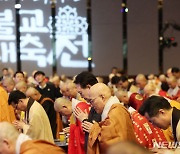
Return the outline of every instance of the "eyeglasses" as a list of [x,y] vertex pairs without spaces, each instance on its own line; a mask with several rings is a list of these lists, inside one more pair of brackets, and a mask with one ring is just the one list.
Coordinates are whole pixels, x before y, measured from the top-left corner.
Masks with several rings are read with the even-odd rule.
[[99,96],[95,97],[97,98],[91,99],[90,99],[89,103],[92,104],[93,104],[98,97],[101,97]]

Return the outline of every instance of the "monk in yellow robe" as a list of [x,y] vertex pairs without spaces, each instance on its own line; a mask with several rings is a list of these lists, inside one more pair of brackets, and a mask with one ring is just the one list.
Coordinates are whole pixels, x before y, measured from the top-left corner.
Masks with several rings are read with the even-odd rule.
[[13,122],[16,118],[15,117],[14,110],[12,106],[10,105],[8,105],[8,95],[6,91],[0,86],[0,122],[3,121]]

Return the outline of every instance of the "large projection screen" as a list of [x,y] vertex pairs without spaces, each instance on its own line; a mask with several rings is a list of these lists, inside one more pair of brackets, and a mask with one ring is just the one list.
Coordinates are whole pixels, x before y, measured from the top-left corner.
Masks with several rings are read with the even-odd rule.
[[[88,70],[88,37],[87,30],[88,26],[87,19],[87,0],[57,0],[56,7],[56,26],[57,30],[56,35],[56,47],[57,69],[58,75],[65,74],[68,76],[73,76],[84,70]],[[51,0],[24,0],[20,2],[22,6],[20,10],[21,21],[21,25],[20,29],[21,33],[21,51],[22,71],[27,71],[30,76],[33,70],[43,70],[48,76],[52,74],[52,62],[53,64],[51,36],[52,31],[51,22]],[[122,68],[122,32],[121,1],[117,0],[114,1],[110,0],[96,0],[92,2],[92,19],[92,41],[93,73],[97,75],[109,75],[112,66],[116,66]],[[0,36],[1,34],[0,43],[0,67],[10,67],[16,71],[17,62],[16,57],[16,52],[15,9],[14,7],[15,1],[9,0],[0,0]]]
[[[73,76],[83,70],[87,70],[88,64],[87,57],[88,59],[88,36],[87,31],[88,25],[86,17],[86,1],[80,0],[59,0],[56,4],[56,45],[57,71],[58,74],[65,74],[69,76]],[[52,54],[52,44],[51,40],[52,28],[51,24],[52,20],[51,15],[51,0],[23,0],[25,1],[20,1],[21,5],[20,13],[21,21],[20,31],[21,33],[21,51],[22,71],[27,71],[29,76],[33,70],[41,70],[45,72],[48,76],[52,74],[52,65],[53,61]],[[0,36],[1,34],[0,43],[0,53],[1,67],[11,67],[16,71],[17,60],[16,59],[16,50],[15,13],[14,2],[10,0],[0,0]],[[95,67],[95,64],[92,65]]]

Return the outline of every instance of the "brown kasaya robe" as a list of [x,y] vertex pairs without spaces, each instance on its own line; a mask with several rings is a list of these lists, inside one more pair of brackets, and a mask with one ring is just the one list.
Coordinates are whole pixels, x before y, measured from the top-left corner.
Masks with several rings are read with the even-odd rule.
[[91,129],[89,134],[88,147],[88,154],[104,154],[110,145],[111,145],[120,141],[124,141],[127,140],[132,141],[136,141],[136,139],[134,133],[132,121],[130,115],[125,107],[120,104],[113,104],[110,109],[105,120],[104,120],[99,123],[94,123],[94,124]]
[[65,154],[65,152],[59,147],[58,147],[55,145],[49,142],[41,140],[28,140],[21,144],[20,150],[20,154]]

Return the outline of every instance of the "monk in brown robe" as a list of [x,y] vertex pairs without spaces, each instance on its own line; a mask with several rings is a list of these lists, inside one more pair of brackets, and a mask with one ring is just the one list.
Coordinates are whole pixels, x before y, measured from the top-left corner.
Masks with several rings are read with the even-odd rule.
[[13,125],[7,122],[1,122],[0,125],[0,142],[1,144],[0,149],[0,153],[5,154],[36,154],[34,153],[43,154],[65,154],[65,152],[59,147],[49,142],[42,140],[33,140],[26,135],[21,133],[21,135],[18,131]]
[[96,84],[90,88],[90,102],[92,106],[93,106],[97,113],[101,114],[101,122],[97,123],[98,122],[94,122],[94,124],[90,123],[87,121],[83,120],[82,126],[83,126],[84,131],[85,131],[89,132],[88,149],[87,153],[90,154],[97,154],[101,153],[102,154],[106,153],[108,147],[111,145],[120,141],[126,141],[124,140],[132,141],[136,141],[133,128],[132,122],[129,114],[126,108],[121,105],[117,97],[115,96],[111,96],[111,92],[109,88],[109,87],[102,83],[98,83]]

